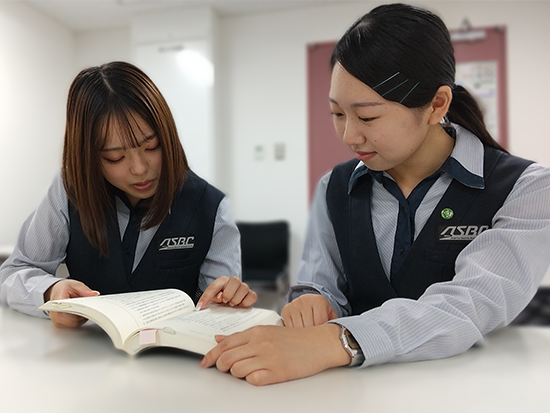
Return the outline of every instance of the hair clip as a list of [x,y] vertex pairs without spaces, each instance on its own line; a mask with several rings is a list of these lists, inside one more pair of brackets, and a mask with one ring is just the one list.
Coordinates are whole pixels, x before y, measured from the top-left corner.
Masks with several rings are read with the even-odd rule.
[[389,100],[394,101],[401,103],[408,97],[419,84],[421,82],[416,82],[400,99],[397,93],[391,93],[396,92],[405,85],[411,80],[405,77],[401,72],[397,72],[392,75],[372,88],[383,97]]

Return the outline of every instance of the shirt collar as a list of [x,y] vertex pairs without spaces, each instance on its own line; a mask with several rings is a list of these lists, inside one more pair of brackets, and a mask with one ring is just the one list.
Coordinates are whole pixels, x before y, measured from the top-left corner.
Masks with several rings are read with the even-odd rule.
[[[452,137],[453,133],[456,140],[455,145],[451,154],[441,166],[440,171],[447,173],[465,186],[478,189],[484,189],[484,183],[483,169],[484,161],[484,150],[482,142],[473,134],[465,128],[455,124],[451,124],[452,129],[448,131]],[[366,174],[369,174],[380,183],[385,172],[369,170],[363,163],[359,161],[348,182],[348,194],[350,194],[354,187],[357,180]]]
[[[141,216],[145,214],[149,208],[148,203],[149,205],[149,200],[140,200],[134,207],[124,192],[108,182],[108,187],[118,200],[122,201],[122,205],[124,205],[127,209],[129,214],[136,213]],[[117,209],[120,209],[121,205],[117,200],[117,205],[118,205]]]

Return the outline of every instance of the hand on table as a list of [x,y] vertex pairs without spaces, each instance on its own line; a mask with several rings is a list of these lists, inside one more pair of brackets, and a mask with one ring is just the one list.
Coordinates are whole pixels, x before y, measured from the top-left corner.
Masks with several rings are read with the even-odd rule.
[[319,294],[304,294],[291,302],[284,307],[282,311],[282,317],[286,327],[309,327],[321,325],[338,317],[326,298]]
[[206,355],[201,362],[201,367],[209,367],[215,364],[218,369],[223,372],[230,372],[233,376],[246,379],[249,383],[256,385],[266,385],[310,376],[333,367],[348,365],[351,358],[342,345],[340,339],[340,325],[330,323],[320,326],[305,328],[292,328],[273,326],[258,326],[245,331],[228,336],[215,336],[219,344]]
[[[68,279],[59,281],[51,286],[45,293],[44,296],[45,301],[73,298],[82,297],[95,296],[99,295],[99,292],[92,290],[83,283],[79,281]],[[57,312],[50,312],[50,317],[55,326],[63,328],[68,327],[70,328],[79,327],[84,324],[87,320],[86,318],[72,314]]]
[[247,284],[242,282],[240,278],[234,276],[230,278],[226,276],[221,276],[212,282],[206,289],[197,303],[197,307],[199,310],[203,308],[210,302],[218,304],[226,304],[230,306],[241,307],[250,307],[257,301],[257,294],[249,288]]

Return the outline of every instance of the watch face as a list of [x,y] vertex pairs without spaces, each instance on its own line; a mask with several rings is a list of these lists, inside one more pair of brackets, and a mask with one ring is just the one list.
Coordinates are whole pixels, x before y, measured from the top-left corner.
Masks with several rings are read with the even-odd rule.
[[360,349],[360,347],[358,343],[355,339],[353,335],[346,329],[345,332],[346,338],[350,347],[353,349]]
[[341,326],[341,333],[340,337],[344,348],[349,354],[351,358],[350,367],[354,367],[359,365],[364,362],[365,358],[361,349],[357,342],[352,335],[345,327]]

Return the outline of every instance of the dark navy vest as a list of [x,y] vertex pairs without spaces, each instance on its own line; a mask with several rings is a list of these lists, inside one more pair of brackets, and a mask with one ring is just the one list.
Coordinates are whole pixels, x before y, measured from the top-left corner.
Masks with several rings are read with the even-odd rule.
[[100,256],[98,250],[90,244],[82,229],[79,213],[69,201],[70,225],[70,239],[67,249],[66,262],[71,278],[81,281],[91,288],[105,294],[169,288],[176,288],[184,291],[194,299],[197,291],[199,271],[211,245],[214,224],[218,206],[224,196],[221,192],[193,173],[189,171],[182,189],[173,202],[170,213],[159,227],[139,264],[131,274],[125,275],[120,235],[115,208],[108,217],[109,257]]
[[[398,271],[388,280],[379,257],[371,217],[371,201],[372,179],[369,173],[359,177],[352,191],[348,196],[348,181],[357,164],[355,159],[339,165],[334,168],[328,184],[326,198],[328,208],[347,280],[347,291],[344,291],[355,315],[379,306],[389,299],[399,297],[418,299],[432,283],[451,281],[455,274],[455,262],[458,255],[476,235],[491,226],[492,219],[505,200],[520,175],[531,162],[485,146],[484,167],[485,189],[468,188],[454,179],[416,239]],[[451,209],[454,213],[451,219],[444,219],[442,211]]]

